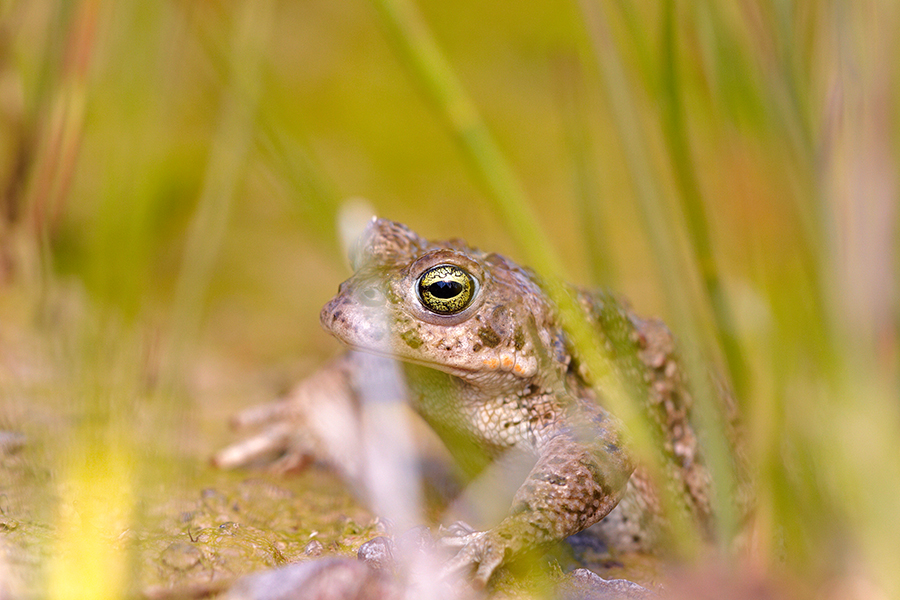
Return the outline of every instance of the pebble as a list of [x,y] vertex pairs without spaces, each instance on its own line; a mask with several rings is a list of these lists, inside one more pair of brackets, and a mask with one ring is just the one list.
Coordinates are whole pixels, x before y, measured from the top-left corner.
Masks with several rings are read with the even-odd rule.
[[606,580],[586,568],[579,568],[568,574],[557,590],[557,597],[561,600],[651,600],[658,597],[654,592],[636,583],[624,579]]
[[190,543],[179,541],[172,543],[161,552],[160,558],[163,563],[172,568],[179,571],[186,571],[194,567],[199,564],[202,558],[202,553],[200,549]]
[[394,553],[395,547],[393,542],[390,538],[383,536],[378,536],[362,544],[359,549],[357,554],[357,558],[376,571],[383,572],[393,572],[396,568],[396,562],[394,558]]
[[324,549],[324,545],[320,541],[316,540],[312,540],[306,544],[303,551],[306,556],[317,557],[323,553]]

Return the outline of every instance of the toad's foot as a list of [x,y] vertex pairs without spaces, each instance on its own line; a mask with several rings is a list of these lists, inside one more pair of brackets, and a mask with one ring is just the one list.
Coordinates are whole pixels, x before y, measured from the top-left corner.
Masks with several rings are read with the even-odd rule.
[[483,588],[493,573],[504,561],[506,554],[506,549],[490,540],[490,531],[475,531],[466,524],[459,522],[446,529],[441,530],[444,536],[440,540],[440,545],[449,548],[457,548],[458,552],[454,557],[447,561],[442,569],[441,578],[445,579],[454,576],[467,573],[474,568],[475,572],[473,582],[476,587]]
[[301,468],[315,459],[334,466],[351,477],[358,474],[358,458],[361,454],[358,431],[358,408],[351,375],[356,368],[357,356],[351,353],[334,360],[319,371],[301,382],[284,397],[278,400],[252,407],[241,412],[230,421],[233,429],[240,431],[254,430],[259,432],[221,450],[213,456],[212,463],[219,468],[229,469],[254,466],[264,466],[278,473]]
[[449,527],[441,529],[440,545],[446,548],[458,548],[457,553],[444,564],[441,574],[442,579],[468,574],[474,569],[474,575],[471,582],[478,589],[484,588],[497,568],[506,563],[513,556],[519,554],[526,547],[523,543],[522,535],[517,535],[503,523],[496,528],[484,531],[475,530],[463,522],[457,522]]
[[[296,425],[286,421],[270,424],[257,434],[230,445],[216,453],[210,460],[215,467],[223,469],[231,469],[261,465],[273,471],[282,473],[303,468],[312,461],[314,454],[312,442],[298,432]],[[239,424],[235,429],[242,429]],[[236,420],[240,420],[240,414]]]

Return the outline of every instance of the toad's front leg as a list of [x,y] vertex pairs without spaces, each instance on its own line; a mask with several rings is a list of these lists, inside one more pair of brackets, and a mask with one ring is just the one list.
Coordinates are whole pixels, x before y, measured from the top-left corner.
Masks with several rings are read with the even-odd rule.
[[625,491],[633,466],[613,432],[605,430],[587,440],[583,432],[563,429],[539,446],[540,458],[514,497],[510,513],[495,528],[481,532],[466,532],[444,539],[445,545],[460,547],[459,551],[444,568],[448,574],[475,567],[475,584],[485,585],[497,567],[524,551],[558,542],[601,520],[616,506]]
[[258,432],[221,450],[211,460],[219,468],[229,469],[258,465],[266,466],[276,471],[285,471],[300,467],[313,459],[321,460],[335,467],[353,482],[358,482],[362,453],[359,431],[359,384],[361,377],[362,363],[379,359],[349,352],[333,360],[299,383],[283,398],[246,409],[232,419],[232,426],[239,431],[254,430]]

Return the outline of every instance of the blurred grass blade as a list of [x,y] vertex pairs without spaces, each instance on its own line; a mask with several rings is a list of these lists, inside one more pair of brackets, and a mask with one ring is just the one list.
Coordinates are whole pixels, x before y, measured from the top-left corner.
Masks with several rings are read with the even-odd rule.
[[465,90],[413,4],[410,0],[373,0],[387,29],[389,40],[393,42],[415,82],[420,85],[440,116],[446,120],[460,145],[475,174],[484,186],[495,211],[508,228],[517,245],[536,269],[543,273],[560,274],[561,265],[551,248],[527,200],[525,191]]
[[[57,505],[55,538],[47,561],[46,594],[52,599],[87,598],[121,598],[127,592],[131,548],[115,543],[117,536],[127,529],[134,506],[133,481],[134,475],[132,447],[116,433],[128,430],[126,404],[111,403],[107,386],[121,392],[115,382],[100,382],[92,375],[104,373],[94,361],[103,353],[103,342],[94,345],[99,328],[86,326],[71,346],[70,331],[56,331],[58,345],[64,347],[65,381],[70,402],[85,412],[70,438],[47,440],[56,450],[55,483],[61,500]],[[52,98],[47,132],[41,137],[28,200],[33,233],[42,247],[45,282],[43,294],[50,297],[53,293],[49,243],[67,201],[82,141],[89,94],[88,78],[99,34],[100,2],[88,0],[74,4],[59,17],[68,26],[58,89],[48,93]]]
[[[55,60],[47,61],[40,83],[40,92],[49,105],[46,109],[49,113],[45,130],[40,137],[29,183],[27,206],[34,234],[45,257],[49,256],[49,242],[63,212],[74,173],[82,140],[87,102],[89,70],[92,63],[101,3],[95,0],[84,0],[80,2],[66,3],[56,16],[54,23],[65,41],[62,51],[64,58],[59,74],[53,72]],[[59,78],[57,89],[52,89],[54,76]],[[50,267],[49,260],[43,260],[43,266]],[[35,121],[41,121],[36,114]]]
[[715,335],[711,330],[708,302],[697,290],[697,273],[693,263],[685,258],[685,251],[675,234],[681,219],[674,218],[657,183],[658,178],[649,161],[652,151],[646,139],[620,56],[600,5],[601,0],[579,0],[600,69],[603,86],[614,113],[613,121],[616,125],[648,240],[663,283],[668,305],[672,310],[674,327],[685,341],[681,347],[694,392],[700,429],[707,442],[706,453],[713,476],[715,511],[723,542],[730,541],[737,531],[737,516],[732,498],[735,482],[730,449],[724,434],[725,429],[721,409],[714,401],[715,394],[698,345],[715,349]]
[[347,256],[340,249],[334,234],[333,224],[337,217],[343,198],[336,183],[327,177],[325,171],[308,145],[290,136],[266,114],[260,114],[259,140],[260,150],[268,160],[268,163],[280,180],[285,182],[291,191],[292,203],[305,230],[331,247],[340,256]]
[[114,418],[108,423],[97,423],[83,426],[72,447],[68,448],[61,471],[61,491],[65,498],[56,521],[56,541],[52,556],[48,563],[47,597],[56,600],[88,598],[111,599],[124,597],[129,586],[131,559],[128,546],[117,538],[128,530],[135,499],[133,487],[134,473],[133,454],[128,441],[114,438],[127,430],[123,421]]
[[[615,366],[615,360],[608,349],[596,342],[596,334],[576,300],[559,278],[566,276],[562,264],[537,222],[523,186],[444,56],[412,2],[408,0],[373,0],[381,15],[390,39],[398,49],[405,65],[437,111],[448,123],[476,175],[484,186],[492,206],[530,266],[543,276],[547,293],[559,309],[562,322],[598,390],[607,402],[609,410],[624,422],[634,442],[634,450],[657,482],[664,481],[658,454],[654,449],[661,447],[646,414],[641,413],[639,399],[631,399]],[[697,533],[691,531],[677,510],[668,510],[677,542],[689,549]],[[663,504],[667,508],[679,505],[668,486],[659,485]]]
[[205,297],[227,229],[229,216],[254,140],[258,107],[262,86],[260,65],[272,27],[274,3],[270,0],[260,1],[247,0],[235,20],[236,29],[230,55],[229,81],[222,98],[218,129],[210,145],[211,150],[196,211],[188,232],[173,303],[172,346],[163,359],[162,375],[164,384],[171,384],[182,361],[185,345],[195,338],[200,326]]
[[611,248],[608,248],[609,232],[613,224],[604,222],[600,177],[594,164],[591,139],[585,124],[589,122],[589,103],[586,97],[584,74],[577,56],[566,56],[556,60],[556,68],[564,135],[573,167],[575,182],[577,190],[575,204],[582,233],[582,240],[591,270],[591,285],[598,286],[614,280]]
[[679,51],[674,0],[666,0],[664,7],[663,38],[661,48],[662,87],[660,96],[663,115],[662,128],[670,160],[674,170],[681,210],[685,217],[685,223],[693,254],[693,261],[698,267],[711,307],[716,326],[714,330],[723,353],[731,382],[738,397],[743,398],[749,392],[747,368],[739,342],[732,310],[714,258],[706,208],[688,138],[685,121],[685,112],[681,95],[682,83],[679,79],[678,63]]

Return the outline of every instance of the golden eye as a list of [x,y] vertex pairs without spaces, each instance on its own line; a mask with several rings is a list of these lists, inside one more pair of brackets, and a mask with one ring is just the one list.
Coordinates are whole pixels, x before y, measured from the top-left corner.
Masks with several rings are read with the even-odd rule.
[[476,286],[474,278],[467,272],[457,266],[444,264],[436,266],[429,269],[421,275],[418,281],[418,295],[423,305],[432,312],[442,315],[451,315],[461,312],[470,305],[474,297]]

